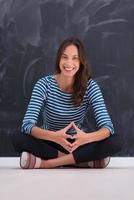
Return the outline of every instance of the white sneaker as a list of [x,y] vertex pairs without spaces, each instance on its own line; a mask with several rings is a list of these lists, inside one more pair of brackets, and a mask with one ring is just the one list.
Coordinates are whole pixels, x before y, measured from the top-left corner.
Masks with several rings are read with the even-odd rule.
[[37,157],[30,153],[26,152],[22,152],[20,159],[20,167],[23,169],[30,169],[39,168],[41,163],[41,159]]
[[75,164],[76,167],[83,168],[106,168],[110,161],[110,157],[106,157],[106,158],[98,160],[86,162],[81,163],[77,164]]
[[110,161],[110,157],[106,157],[106,158],[98,160],[93,161],[89,161],[88,164],[89,167],[94,168],[106,168],[108,165]]

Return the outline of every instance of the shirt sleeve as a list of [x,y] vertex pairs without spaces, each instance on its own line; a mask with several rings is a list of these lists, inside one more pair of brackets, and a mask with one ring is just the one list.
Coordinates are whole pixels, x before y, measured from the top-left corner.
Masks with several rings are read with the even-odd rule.
[[98,128],[107,128],[113,136],[114,132],[115,134],[113,124],[107,110],[102,93],[100,89],[100,88],[96,82],[97,81],[91,80],[88,87],[88,94],[89,102],[93,109],[96,121]]
[[21,131],[22,133],[31,134],[31,130],[35,125],[36,127],[37,120],[38,122],[38,117],[41,109],[46,99],[47,95],[47,83],[45,79],[46,78],[41,78],[43,79],[38,80],[34,87],[33,91],[32,92],[31,98],[27,108],[27,110],[24,117],[22,124]]

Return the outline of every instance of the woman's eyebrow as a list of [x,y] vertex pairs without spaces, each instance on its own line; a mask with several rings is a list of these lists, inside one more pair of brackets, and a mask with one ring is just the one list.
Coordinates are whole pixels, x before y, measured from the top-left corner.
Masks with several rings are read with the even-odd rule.
[[[76,55],[72,55],[75,57],[79,57],[79,55],[75,54]],[[61,54],[67,56],[69,56],[65,53]]]
[[62,53],[62,55],[66,55],[67,57],[67,54],[66,53]]

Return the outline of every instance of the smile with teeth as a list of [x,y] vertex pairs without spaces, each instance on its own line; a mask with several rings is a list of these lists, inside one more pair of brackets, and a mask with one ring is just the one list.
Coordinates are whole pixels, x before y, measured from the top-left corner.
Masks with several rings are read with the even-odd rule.
[[64,69],[67,71],[71,71],[75,69],[75,67],[68,67],[64,66]]

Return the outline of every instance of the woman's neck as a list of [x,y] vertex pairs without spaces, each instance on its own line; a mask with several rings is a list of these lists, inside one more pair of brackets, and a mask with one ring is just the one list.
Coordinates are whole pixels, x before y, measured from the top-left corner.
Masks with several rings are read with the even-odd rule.
[[73,92],[73,88],[74,78],[70,77],[66,77],[60,74],[56,74],[55,77],[56,80],[61,90],[68,93],[72,93]]

